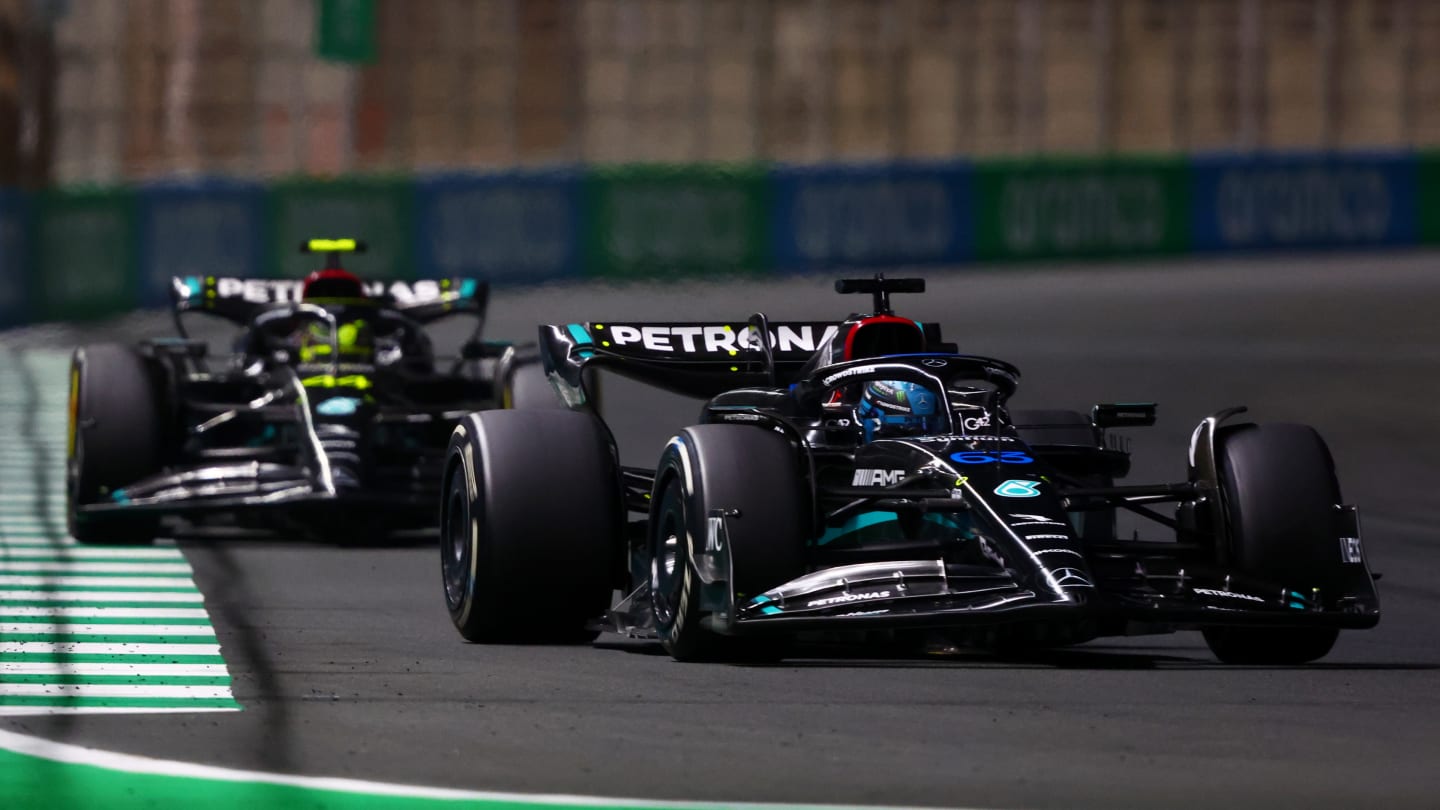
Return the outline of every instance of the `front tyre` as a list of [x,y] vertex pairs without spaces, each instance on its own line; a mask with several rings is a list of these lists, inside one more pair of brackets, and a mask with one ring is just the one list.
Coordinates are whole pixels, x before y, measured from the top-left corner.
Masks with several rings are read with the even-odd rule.
[[597,635],[586,626],[608,607],[620,534],[621,502],[617,465],[607,437],[597,420],[585,413],[549,410],[495,410],[471,414],[453,431],[442,488],[441,523],[441,565],[446,604],[455,627],[467,641],[486,643],[583,643]]
[[164,435],[160,402],[149,364],[133,347],[120,344],[98,344],[78,348],[71,359],[68,441],[66,484],[68,524],[71,535],[82,544],[150,544],[159,530],[158,518],[141,515],[116,515],[103,519],[79,513],[79,506],[123,501],[123,488],[161,471]]
[[778,657],[782,649],[771,639],[721,636],[703,625],[700,579],[694,563],[696,549],[704,546],[709,515],[724,509],[733,576],[729,586],[736,606],[803,573],[806,504],[798,455],[792,443],[779,434],[750,426],[717,424],[688,427],[668,443],[657,470],[649,532],[650,583],[657,633],[664,647],[677,661],[751,660]]
[[[1307,593],[1317,587],[1322,599],[1342,591],[1346,575],[1337,542],[1334,511],[1342,499],[1332,457],[1324,441],[1312,427],[1294,424],[1245,424],[1223,429],[1217,437],[1217,464],[1230,537],[1230,562],[1239,573]],[[1202,631],[1209,648],[1223,663],[1289,665],[1312,662],[1328,654],[1338,637],[1338,628],[1211,627]]]

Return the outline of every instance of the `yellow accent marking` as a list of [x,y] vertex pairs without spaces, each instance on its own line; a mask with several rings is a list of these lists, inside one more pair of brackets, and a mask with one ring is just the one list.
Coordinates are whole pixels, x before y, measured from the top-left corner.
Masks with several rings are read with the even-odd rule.
[[73,458],[75,450],[76,438],[78,427],[79,384],[80,380],[78,367],[72,365],[69,406],[68,443],[68,457]]
[[357,249],[356,239],[310,239],[307,244],[310,251],[315,252],[351,252]]
[[737,366],[731,366],[730,369],[733,373],[739,370]]
[[731,356],[734,356],[738,354],[737,350],[732,349],[728,351]]
[[306,387],[339,388],[354,388],[358,390],[367,390],[375,385],[364,375],[349,375],[338,377],[326,374],[313,376],[302,379],[302,385]]
[[607,347],[611,345],[609,341],[602,341],[602,346]]
[[212,299],[216,297],[217,293],[214,288],[206,289],[206,297]]
[[733,331],[730,325],[726,324],[723,328],[725,332],[729,332]]
[[593,325],[593,328],[597,330],[602,330],[605,328],[603,324],[598,324],[598,323]]

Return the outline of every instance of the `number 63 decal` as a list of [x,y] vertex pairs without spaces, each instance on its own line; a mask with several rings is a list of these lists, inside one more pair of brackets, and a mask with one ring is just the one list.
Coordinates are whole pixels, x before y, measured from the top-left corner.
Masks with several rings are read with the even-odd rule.
[[956,452],[950,456],[951,460],[963,464],[982,464],[998,462],[1012,464],[1029,464],[1034,461],[1030,456],[1022,452],[1014,451],[987,452],[982,451]]

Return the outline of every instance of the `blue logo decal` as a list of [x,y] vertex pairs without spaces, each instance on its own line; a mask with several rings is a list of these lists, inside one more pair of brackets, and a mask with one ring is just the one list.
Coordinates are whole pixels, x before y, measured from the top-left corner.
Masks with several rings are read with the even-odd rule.
[[360,404],[360,400],[349,397],[333,397],[318,404],[315,409],[318,414],[329,416],[346,416],[355,414]]
[[1029,464],[1033,462],[1032,458],[1023,452],[1015,451],[989,452],[979,451],[956,452],[950,456],[951,460],[963,464],[982,464],[996,462],[1012,464]]
[[994,493],[1003,497],[1018,498],[1028,498],[1040,496],[1038,489],[1041,482],[1025,480],[1012,480],[1005,481],[995,488]]

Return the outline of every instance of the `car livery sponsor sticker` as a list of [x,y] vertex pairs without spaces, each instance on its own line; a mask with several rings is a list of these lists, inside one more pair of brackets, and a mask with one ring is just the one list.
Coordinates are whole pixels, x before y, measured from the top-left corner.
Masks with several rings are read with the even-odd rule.
[[1040,496],[1039,487],[1041,482],[1029,480],[1010,479],[1003,482],[994,489],[994,493],[1002,497],[1013,498],[1031,498]]
[[886,590],[871,592],[851,593],[817,599],[807,602],[807,607],[822,607],[891,597],[891,592]]
[[988,463],[1025,464],[1033,463],[1033,458],[1025,453],[1017,451],[963,451],[954,453],[950,456],[950,460],[963,464],[984,464]]
[[852,480],[852,486],[887,486],[897,484],[906,477],[904,470],[893,470],[860,468],[855,471]]
[[[603,328],[597,328],[597,336],[605,347],[638,347],[649,351],[682,354],[736,354],[740,351],[756,349],[760,346],[758,331],[753,327],[742,324],[628,324],[607,322]],[[812,353],[832,340],[838,332],[838,325],[807,324],[772,324],[767,343],[779,353]]]
[[1056,569],[1052,572],[1056,583],[1061,587],[1076,587],[1093,588],[1093,585],[1083,572],[1074,568],[1066,567]]
[[1047,516],[1021,513],[1010,513],[1009,517],[1014,521],[1011,525],[1015,527],[1034,525],[1040,525],[1063,526],[1067,524]]
[[1055,548],[1049,548],[1045,549],[1041,549],[1034,552],[1036,555],[1053,554],[1066,554],[1084,558],[1080,552],[1071,549]]
[[1363,563],[1363,555],[1360,537],[1342,537],[1340,539],[1342,554],[1342,560],[1346,563],[1357,564]]
[[959,421],[965,430],[971,431],[990,427],[992,423],[990,413],[981,409],[975,409],[979,411],[979,416],[968,416],[962,417]]
[[1215,597],[1238,599],[1262,603],[1266,600],[1257,596],[1237,592],[1202,588],[1195,588],[1194,591],[1197,594]]

